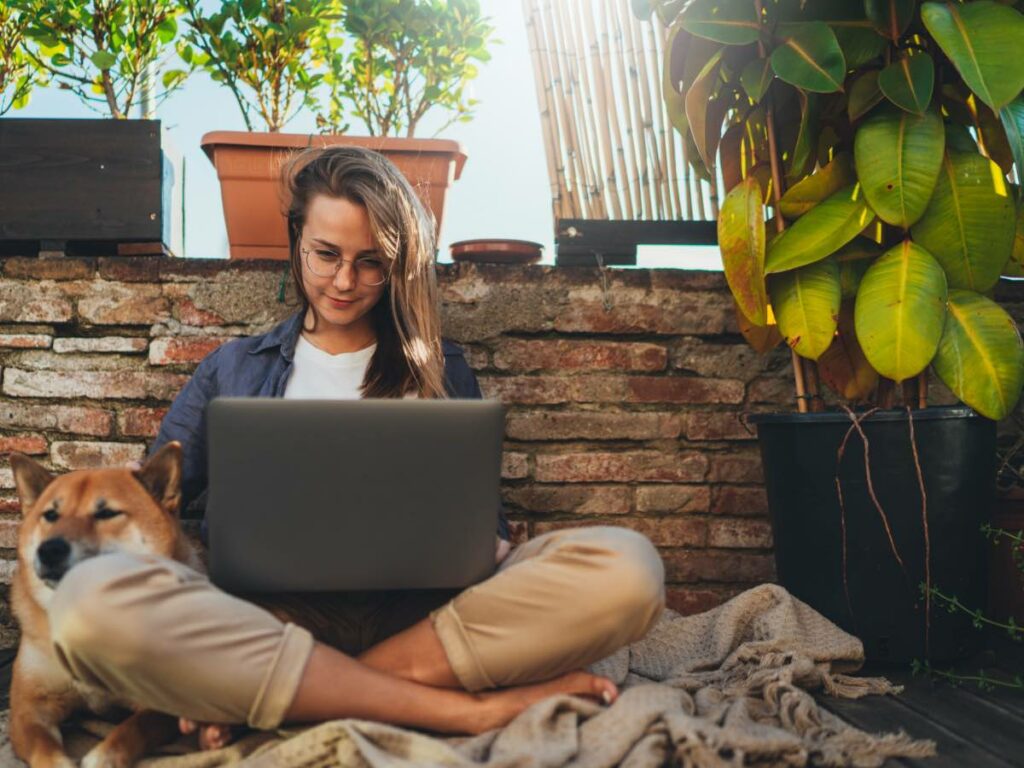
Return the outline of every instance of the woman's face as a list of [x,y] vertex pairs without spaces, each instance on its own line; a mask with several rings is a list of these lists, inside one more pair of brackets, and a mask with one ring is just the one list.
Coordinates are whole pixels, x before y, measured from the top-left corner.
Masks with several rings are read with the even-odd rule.
[[[324,331],[343,329],[347,332],[373,331],[369,313],[386,291],[386,283],[371,286],[376,271],[366,268],[378,258],[377,246],[373,239],[365,207],[346,199],[317,195],[310,201],[299,245],[303,284],[307,297],[322,323],[328,324]],[[331,274],[332,265],[341,259],[337,272]]]

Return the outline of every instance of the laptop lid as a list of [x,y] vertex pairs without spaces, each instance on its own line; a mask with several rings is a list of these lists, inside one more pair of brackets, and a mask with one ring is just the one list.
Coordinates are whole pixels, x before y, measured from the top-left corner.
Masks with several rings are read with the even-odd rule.
[[215,398],[208,407],[209,492],[207,510],[211,580],[226,590],[240,592],[319,591],[466,587],[493,574],[504,419],[502,404],[492,400],[288,400],[276,398]]

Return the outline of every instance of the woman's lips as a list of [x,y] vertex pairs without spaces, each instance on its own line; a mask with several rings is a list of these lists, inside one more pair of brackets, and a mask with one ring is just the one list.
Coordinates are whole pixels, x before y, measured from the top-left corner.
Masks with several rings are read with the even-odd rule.
[[350,306],[355,303],[354,300],[338,300],[331,297],[327,296],[328,299],[334,307],[339,308],[345,308]]

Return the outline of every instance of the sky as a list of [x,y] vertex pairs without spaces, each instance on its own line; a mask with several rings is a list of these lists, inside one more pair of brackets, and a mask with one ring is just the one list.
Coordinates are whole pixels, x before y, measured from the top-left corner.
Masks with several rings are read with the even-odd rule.
[[[480,101],[474,121],[450,126],[442,136],[460,142],[468,157],[462,176],[449,190],[438,260],[448,260],[448,244],[459,240],[486,237],[533,240],[545,246],[544,262],[554,263],[553,238],[554,224],[537,100],[521,5],[518,0],[480,0],[484,13],[490,16],[501,44],[492,46],[492,57],[471,85],[472,95]],[[231,93],[198,72],[157,108],[157,118],[163,122],[165,145],[173,145],[185,160],[185,256],[191,258],[227,258],[227,245],[218,180],[214,169],[200,148],[201,136],[213,130],[244,130],[242,119]],[[35,91],[27,108],[8,113],[7,117],[93,117],[97,115],[68,92],[48,88]],[[700,268],[721,268],[716,248],[641,247],[637,266],[684,266]],[[299,113],[284,129],[289,132],[315,132],[311,113]],[[417,137],[432,137],[445,116],[428,114]]]

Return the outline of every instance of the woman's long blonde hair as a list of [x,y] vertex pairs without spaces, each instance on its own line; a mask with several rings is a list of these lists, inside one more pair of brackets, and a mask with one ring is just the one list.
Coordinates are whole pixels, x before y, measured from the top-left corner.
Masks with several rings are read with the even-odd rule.
[[[304,319],[310,303],[303,286],[299,245],[309,204],[316,195],[345,199],[366,208],[373,239],[389,270],[386,293],[370,312],[377,336],[377,347],[366,372],[362,388],[363,398],[399,398],[412,391],[424,398],[446,398],[435,264],[434,221],[407,180],[391,162],[376,152],[350,145],[305,150],[290,160],[285,169],[284,178],[289,201],[287,211],[291,273],[298,292]],[[314,331],[319,319],[313,307]]]

